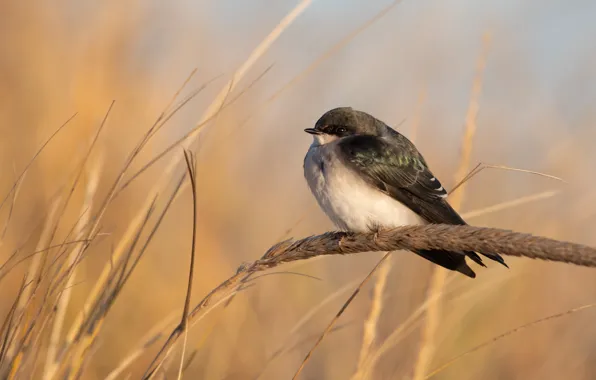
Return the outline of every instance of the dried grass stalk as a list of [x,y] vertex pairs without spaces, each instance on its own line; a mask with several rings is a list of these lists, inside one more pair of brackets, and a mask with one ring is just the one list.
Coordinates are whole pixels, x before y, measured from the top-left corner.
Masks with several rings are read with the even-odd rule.
[[[258,260],[240,266],[235,274],[208,293],[189,314],[189,322],[200,318],[202,311],[209,305],[227,298],[244,284],[251,274],[278,266],[284,263],[312,258],[325,255],[344,255],[375,251],[420,250],[431,249],[451,251],[473,251],[483,254],[496,254],[567,263],[589,267],[596,267],[596,249],[585,245],[546,238],[502,229],[478,227],[466,225],[460,226],[436,224],[432,225],[407,226],[370,233],[327,232],[321,235],[308,237],[297,241],[287,240],[273,246]],[[145,374],[144,378],[148,378],[154,373],[155,367],[176,342],[182,331],[176,328],[162,347]]]
[[589,267],[596,267],[596,249],[584,245],[495,228],[433,224],[424,226],[407,226],[371,233],[330,232],[296,241],[285,241],[274,246],[259,260],[249,266],[252,271],[265,269],[286,262],[306,259],[322,255],[351,254],[371,251],[422,250],[473,251],[483,254],[497,254],[569,263]]
[[[432,275],[428,292],[428,298],[437,300],[430,304],[427,313],[426,323],[423,329],[419,353],[414,368],[413,380],[422,380],[426,373],[434,356],[436,336],[439,327],[441,311],[441,298],[436,296],[441,293],[447,279],[447,271],[440,267],[436,267]],[[479,109],[479,99],[482,91],[484,72],[488,53],[490,46],[490,33],[485,33],[483,43],[483,48],[477,62],[476,76],[473,83],[471,96],[465,122],[465,128],[459,165],[455,177],[455,179],[464,178],[460,184],[465,183],[468,178],[464,177],[469,170],[474,138],[477,128],[476,121]],[[459,191],[451,196],[453,189],[450,195],[450,202],[452,207],[459,212],[464,198],[464,186]]]

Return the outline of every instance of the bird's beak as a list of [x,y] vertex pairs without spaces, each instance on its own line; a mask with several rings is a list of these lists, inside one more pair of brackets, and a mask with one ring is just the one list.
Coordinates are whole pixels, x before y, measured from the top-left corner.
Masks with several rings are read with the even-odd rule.
[[305,132],[314,135],[320,135],[321,133],[321,131],[317,129],[313,128],[306,128],[308,129],[304,129]]

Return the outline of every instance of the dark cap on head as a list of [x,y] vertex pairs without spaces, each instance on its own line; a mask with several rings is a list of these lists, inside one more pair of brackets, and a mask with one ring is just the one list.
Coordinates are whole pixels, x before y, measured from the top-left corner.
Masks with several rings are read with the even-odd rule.
[[387,125],[381,121],[364,112],[356,110],[350,107],[339,107],[330,110],[323,114],[315,124],[315,128],[309,128],[305,130],[307,133],[316,134],[325,134],[336,135],[341,137],[358,134],[365,135],[382,135],[386,133]]

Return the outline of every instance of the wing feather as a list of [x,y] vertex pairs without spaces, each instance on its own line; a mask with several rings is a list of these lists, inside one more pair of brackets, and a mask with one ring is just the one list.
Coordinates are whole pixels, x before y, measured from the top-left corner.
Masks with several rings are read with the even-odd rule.
[[344,159],[346,165],[357,172],[371,184],[408,207],[430,223],[465,224],[463,220],[453,208],[446,202],[447,191],[428,168],[424,160],[407,139],[400,144],[391,144],[382,137],[361,135],[357,135],[342,139],[337,146],[341,151],[340,157]]
[[[364,135],[357,135],[344,138],[338,143],[339,155],[350,169],[355,171],[372,185],[409,208],[429,223],[436,224],[442,224],[465,225],[466,223],[446,200],[447,191],[429,169],[424,159],[409,140],[402,136],[393,136],[391,142],[384,137]],[[484,266],[481,258],[474,252],[467,251],[465,252],[451,252],[452,259],[461,262],[462,258],[456,257],[464,254],[480,265]],[[485,255],[507,267],[501,255]],[[438,264],[449,267],[443,263]],[[433,253],[436,251],[427,251]]]

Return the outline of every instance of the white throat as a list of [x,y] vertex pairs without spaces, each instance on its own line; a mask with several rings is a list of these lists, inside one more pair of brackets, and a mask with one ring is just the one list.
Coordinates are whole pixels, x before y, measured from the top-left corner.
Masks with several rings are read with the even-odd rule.
[[313,145],[317,146],[318,145],[324,145],[332,142],[337,140],[339,137],[335,135],[323,134],[319,134],[321,135],[314,135],[313,138]]

